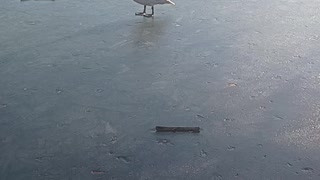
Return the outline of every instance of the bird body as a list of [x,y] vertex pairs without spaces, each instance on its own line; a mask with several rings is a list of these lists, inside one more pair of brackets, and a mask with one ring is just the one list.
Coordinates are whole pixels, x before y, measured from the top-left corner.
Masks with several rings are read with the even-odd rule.
[[[134,0],[135,2],[140,4],[144,6],[144,8],[143,12],[139,12],[135,14],[138,16],[151,17],[153,17],[154,13],[154,5],[163,4],[170,4],[175,5],[175,3],[173,1],[169,0]],[[152,12],[151,14],[147,14],[146,11],[146,6],[151,6]]]
[[175,5],[175,3],[170,0],[133,0],[136,2],[142,5],[151,6],[157,5],[158,4],[170,4]]

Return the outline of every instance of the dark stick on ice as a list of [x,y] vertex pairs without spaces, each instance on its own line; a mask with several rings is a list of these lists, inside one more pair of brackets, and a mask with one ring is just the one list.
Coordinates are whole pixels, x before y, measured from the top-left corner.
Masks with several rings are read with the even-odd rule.
[[160,126],[156,126],[156,132],[185,132],[200,133],[200,127],[168,127]]

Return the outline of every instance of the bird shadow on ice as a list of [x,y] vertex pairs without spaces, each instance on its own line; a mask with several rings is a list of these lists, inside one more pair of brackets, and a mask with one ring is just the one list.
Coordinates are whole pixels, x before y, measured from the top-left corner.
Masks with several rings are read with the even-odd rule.
[[149,48],[154,46],[161,42],[162,38],[166,33],[167,28],[170,23],[170,20],[162,19],[146,18],[141,19],[143,20],[136,21],[129,31],[130,31],[130,35],[134,45],[137,47],[140,47]]

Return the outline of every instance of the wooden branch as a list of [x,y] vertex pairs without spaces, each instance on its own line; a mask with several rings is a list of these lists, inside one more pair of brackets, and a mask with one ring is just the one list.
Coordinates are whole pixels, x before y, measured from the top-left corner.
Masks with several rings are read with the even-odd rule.
[[200,133],[200,127],[168,127],[160,126],[156,126],[156,132],[185,132]]

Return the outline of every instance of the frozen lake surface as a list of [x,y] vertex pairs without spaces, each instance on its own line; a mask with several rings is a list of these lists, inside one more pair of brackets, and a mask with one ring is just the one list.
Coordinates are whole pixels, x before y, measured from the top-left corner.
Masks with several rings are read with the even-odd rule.
[[[176,6],[164,5],[155,7],[155,18],[134,17],[135,12],[142,11],[143,7],[131,0],[122,1],[92,0],[20,1],[1,1],[0,12],[0,180],[7,180],[90,180],[101,179],[124,180],[213,180],[232,179],[247,180],[288,179],[295,180],[320,178],[320,31],[319,0],[207,0],[201,1],[175,0]],[[156,134],[153,128],[158,125],[169,126],[200,126],[202,131],[198,134]]]

